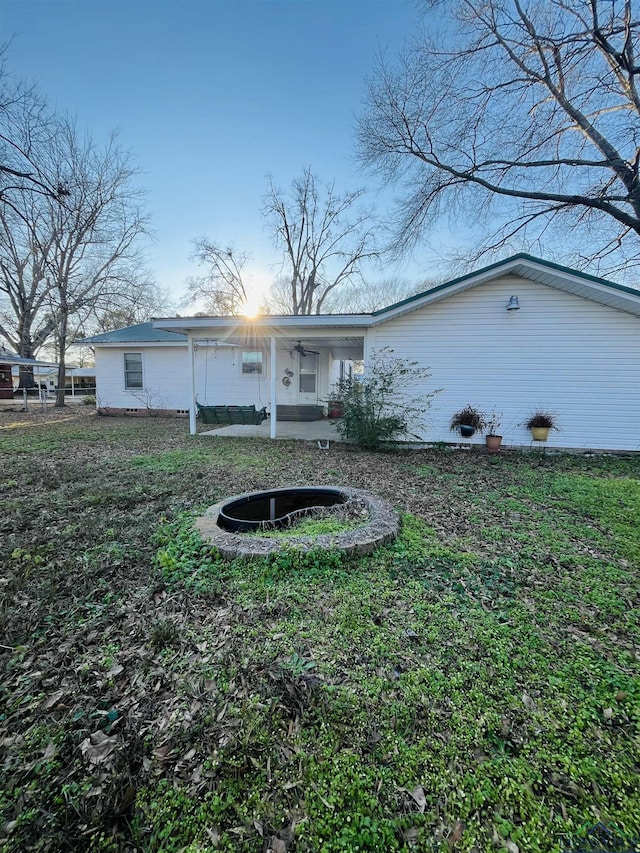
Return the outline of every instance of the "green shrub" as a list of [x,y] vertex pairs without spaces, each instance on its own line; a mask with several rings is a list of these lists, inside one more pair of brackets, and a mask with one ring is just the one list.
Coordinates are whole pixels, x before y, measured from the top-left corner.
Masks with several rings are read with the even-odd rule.
[[416,432],[426,426],[426,415],[432,399],[439,389],[427,393],[420,387],[430,376],[429,369],[421,367],[415,362],[395,357],[391,348],[382,348],[373,352],[363,376],[347,376],[336,384],[335,396],[342,401],[343,417],[336,424],[337,431],[345,437],[353,440],[360,446],[366,449],[377,450],[400,438],[421,438]]

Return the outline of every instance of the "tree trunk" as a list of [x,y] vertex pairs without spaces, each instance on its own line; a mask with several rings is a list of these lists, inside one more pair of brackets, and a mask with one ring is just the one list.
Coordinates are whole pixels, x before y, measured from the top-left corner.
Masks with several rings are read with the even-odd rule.
[[57,386],[55,408],[65,407],[65,381],[66,369],[64,356],[60,359],[57,374]]
[[19,382],[18,386],[21,391],[23,388],[30,389],[35,386],[35,382],[33,372],[33,367],[27,366],[19,366]]
[[58,341],[59,361],[57,379],[57,386],[55,408],[60,408],[65,406],[65,389],[66,367],[66,344],[68,320],[68,310],[64,296],[61,300],[61,315],[58,332]]

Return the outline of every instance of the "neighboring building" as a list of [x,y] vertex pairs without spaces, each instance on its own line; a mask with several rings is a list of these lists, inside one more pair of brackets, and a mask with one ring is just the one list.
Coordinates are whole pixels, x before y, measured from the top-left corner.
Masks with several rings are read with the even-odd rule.
[[18,388],[20,368],[25,368],[34,375],[36,389],[41,389],[36,378],[37,371],[42,370],[49,371],[58,365],[36,359],[23,357],[0,347],[0,400],[14,400],[14,391]]
[[[530,445],[531,437],[522,424],[536,408],[555,412],[560,431],[551,433],[548,446],[589,449],[640,450],[640,292],[527,255],[520,254],[371,314],[242,318],[204,317],[164,319],[85,340],[96,350],[98,406],[110,411],[157,409],[191,413],[191,431],[195,431],[195,400],[213,405],[252,404],[278,413],[271,420],[271,435],[277,434],[277,420],[303,413],[302,406],[325,410],[341,362],[367,361],[373,349],[390,347],[399,358],[410,359],[431,370],[424,393],[440,388],[430,411],[431,428],[420,438],[430,442],[455,440],[448,427],[451,414],[468,403],[483,411],[500,411],[505,445]],[[471,442],[484,440],[476,434]]]

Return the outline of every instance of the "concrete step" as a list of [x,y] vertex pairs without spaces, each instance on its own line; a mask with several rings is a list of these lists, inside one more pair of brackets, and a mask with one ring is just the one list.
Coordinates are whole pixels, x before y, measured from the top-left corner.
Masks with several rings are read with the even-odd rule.
[[277,421],[314,421],[324,419],[324,411],[322,406],[312,405],[277,405]]

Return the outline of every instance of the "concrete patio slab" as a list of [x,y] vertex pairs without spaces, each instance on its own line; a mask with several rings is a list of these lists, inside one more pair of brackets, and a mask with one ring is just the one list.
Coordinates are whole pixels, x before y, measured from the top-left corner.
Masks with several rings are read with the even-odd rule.
[[[333,422],[326,420],[307,422],[287,421],[277,422],[277,439],[294,439],[312,441],[340,441],[344,440],[338,433]],[[199,435],[218,437],[246,437],[270,439],[270,421],[268,420],[259,425],[230,425],[207,430],[199,433]]]

